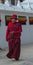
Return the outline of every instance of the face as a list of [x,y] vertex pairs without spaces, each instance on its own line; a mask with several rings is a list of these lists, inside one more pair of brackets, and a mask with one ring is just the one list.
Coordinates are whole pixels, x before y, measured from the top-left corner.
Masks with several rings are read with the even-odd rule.
[[16,19],[12,19],[12,23],[15,23],[16,21]]

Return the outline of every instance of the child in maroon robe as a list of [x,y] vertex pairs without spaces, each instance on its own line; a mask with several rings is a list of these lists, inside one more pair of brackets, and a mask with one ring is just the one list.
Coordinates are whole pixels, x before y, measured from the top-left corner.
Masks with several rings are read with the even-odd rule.
[[17,15],[12,15],[12,20],[8,25],[8,27],[6,33],[6,41],[8,41],[9,53],[8,51],[7,57],[11,59],[12,58],[16,59],[17,61],[19,59],[20,53],[20,38],[22,30],[21,24],[18,22],[16,22]]

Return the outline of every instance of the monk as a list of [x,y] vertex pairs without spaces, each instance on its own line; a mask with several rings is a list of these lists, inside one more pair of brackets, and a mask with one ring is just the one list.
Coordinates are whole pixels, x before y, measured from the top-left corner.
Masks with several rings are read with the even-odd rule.
[[9,52],[8,52],[6,56],[11,59],[14,58],[15,60],[19,60],[20,54],[20,38],[22,30],[21,24],[18,22],[16,22],[17,18],[17,15],[13,14],[15,15],[12,15],[12,20],[8,25],[6,32],[6,40],[8,43]]

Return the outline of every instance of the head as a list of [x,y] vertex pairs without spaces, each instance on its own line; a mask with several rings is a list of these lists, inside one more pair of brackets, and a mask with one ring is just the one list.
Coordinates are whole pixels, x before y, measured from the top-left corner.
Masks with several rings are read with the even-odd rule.
[[15,23],[17,19],[17,15],[13,14],[15,15],[12,15],[12,22]]

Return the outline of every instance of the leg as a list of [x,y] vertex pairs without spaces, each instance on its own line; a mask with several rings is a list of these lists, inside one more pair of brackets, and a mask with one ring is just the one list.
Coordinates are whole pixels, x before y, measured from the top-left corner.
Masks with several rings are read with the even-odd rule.
[[13,43],[11,38],[11,42],[8,42],[8,45],[9,51],[7,55],[8,58],[12,58],[11,57],[13,53],[13,48],[12,50]]
[[20,39],[15,39],[14,44],[14,49],[13,47],[14,50],[12,56],[13,59],[14,57],[17,61],[19,59],[20,53]]

